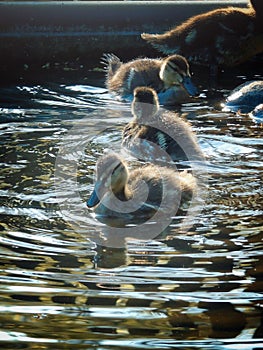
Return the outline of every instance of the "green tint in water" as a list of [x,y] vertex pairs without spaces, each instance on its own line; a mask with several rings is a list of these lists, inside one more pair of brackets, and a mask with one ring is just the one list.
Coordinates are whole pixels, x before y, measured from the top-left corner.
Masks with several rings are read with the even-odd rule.
[[[262,293],[262,128],[246,116],[229,115],[210,108],[223,100],[220,90],[215,101],[205,97],[199,102],[183,106],[197,134],[202,148],[208,159],[208,194],[205,206],[196,223],[188,232],[178,233],[178,223],[172,222],[160,238],[147,241],[129,240],[124,249],[96,246],[97,239],[106,240],[103,226],[87,213],[85,202],[92,188],[96,160],[105,148],[120,149],[121,128],[128,120],[129,103],[114,102],[104,89],[86,86],[52,86],[2,88],[0,137],[1,149],[1,207],[1,227],[0,340],[2,348],[9,349],[89,349],[154,349],[238,349],[259,349],[263,341],[262,310],[263,302]],[[74,183],[71,177],[60,194],[55,185],[55,162],[64,138],[74,125],[80,124],[85,116],[90,132],[84,155],[79,153],[78,139],[72,140],[72,153],[67,155],[72,162],[79,158],[77,176],[79,199],[72,199],[80,222],[84,220],[85,225],[78,227],[62,215],[61,204]],[[60,169],[67,174],[71,169]]]

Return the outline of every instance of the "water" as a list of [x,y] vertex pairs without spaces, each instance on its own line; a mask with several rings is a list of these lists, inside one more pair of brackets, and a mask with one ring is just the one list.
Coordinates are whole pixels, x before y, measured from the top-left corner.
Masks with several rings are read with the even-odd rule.
[[[203,96],[199,102],[182,106],[197,133],[200,144],[207,157],[208,191],[205,204],[194,225],[187,231],[179,233],[177,223],[171,222],[160,239],[154,237],[146,241],[136,239],[123,242],[125,246],[108,245],[104,227],[86,212],[85,202],[93,187],[95,162],[106,147],[119,151],[121,128],[129,119],[129,104],[113,100],[103,87],[103,76],[98,72],[92,74],[88,85],[68,84],[16,85],[1,87],[0,134],[1,150],[1,227],[0,341],[2,349],[188,349],[215,349],[219,350],[242,349],[263,349],[262,247],[262,156],[263,150],[262,127],[247,116],[222,113],[220,104],[227,93],[240,83],[258,76],[251,74],[232,77],[224,75],[218,89],[212,95],[200,81]],[[67,181],[58,182],[58,172],[68,175]],[[69,216],[73,210],[75,219]]]

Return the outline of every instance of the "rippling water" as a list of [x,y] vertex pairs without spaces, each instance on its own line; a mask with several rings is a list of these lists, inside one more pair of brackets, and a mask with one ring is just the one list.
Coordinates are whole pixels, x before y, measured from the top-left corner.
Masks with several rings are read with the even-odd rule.
[[[144,241],[136,239],[126,240],[124,248],[108,244],[104,226],[87,213],[85,202],[93,187],[95,162],[105,148],[120,150],[121,127],[129,120],[129,104],[112,100],[103,86],[101,72],[92,77],[92,85],[60,84],[3,86],[0,98],[1,186],[1,224],[0,344],[5,349],[150,349],[262,349],[263,340],[262,251],[262,156],[263,150],[262,127],[247,116],[222,113],[220,107],[223,97],[238,84],[253,77],[241,76],[229,79],[212,94],[203,88],[202,98],[196,103],[183,105],[181,110],[188,113],[188,118],[197,134],[201,146],[207,157],[208,191],[205,205],[191,229],[180,233],[176,223],[172,222],[161,237]],[[59,182],[56,172],[64,174],[64,181]]]

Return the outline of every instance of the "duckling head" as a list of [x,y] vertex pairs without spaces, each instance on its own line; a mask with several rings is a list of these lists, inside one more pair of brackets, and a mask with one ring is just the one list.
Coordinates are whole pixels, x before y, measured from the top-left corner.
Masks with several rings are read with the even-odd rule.
[[126,187],[128,180],[129,175],[127,167],[123,160],[117,154],[112,152],[103,156],[98,160],[97,164],[96,173],[96,177],[97,177],[93,192],[87,202],[87,206],[90,208],[97,206],[105,195],[107,193],[111,193],[115,196],[120,199],[125,199],[127,195],[126,191]]
[[150,117],[154,115],[158,112],[159,108],[159,105],[158,96],[155,90],[151,88],[147,87],[137,87],[134,91],[134,96],[132,104],[132,113],[137,120],[144,119],[145,121],[145,118]]
[[168,88],[174,86],[179,86],[184,88],[190,95],[195,96],[199,93],[196,87],[193,83],[191,77],[188,61],[182,56],[177,54],[175,55],[169,56],[164,60],[159,73],[160,78],[164,83],[165,87]]

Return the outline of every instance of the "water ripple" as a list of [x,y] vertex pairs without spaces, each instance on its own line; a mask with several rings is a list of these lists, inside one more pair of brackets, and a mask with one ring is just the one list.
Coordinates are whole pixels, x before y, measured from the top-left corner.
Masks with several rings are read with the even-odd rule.
[[[206,203],[197,221],[189,231],[182,233],[176,220],[156,239],[145,241],[133,239],[125,240],[125,248],[110,248],[105,244],[107,237],[104,224],[98,223],[92,215],[88,216],[85,202],[92,188],[96,161],[106,147],[119,152],[122,128],[130,119],[130,104],[116,100],[97,83],[84,85],[45,85],[7,87],[1,89],[0,112],[0,162],[1,234],[0,239],[1,283],[0,344],[6,349],[25,348],[88,349],[215,349],[219,350],[242,349],[262,349],[262,273],[263,269],[262,238],[262,128],[247,116],[223,113],[218,107],[222,101],[222,93],[227,94],[227,90],[218,91],[218,95],[210,99],[205,89],[199,102],[183,105],[181,109],[192,124],[207,159],[208,182]],[[71,140],[71,151],[64,155],[64,162],[59,171],[69,175],[74,162],[78,159],[77,176],[78,198],[71,199],[75,212],[71,214],[78,222],[79,227],[61,213],[60,206],[70,193],[75,180],[71,176],[58,192],[54,182],[55,163],[66,136],[77,125],[78,132]],[[140,166],[140,162],[133,161],[133,166]],[[138,226],[138,234],[143,235]],[[101,245],[96,244],[99,237]]]

